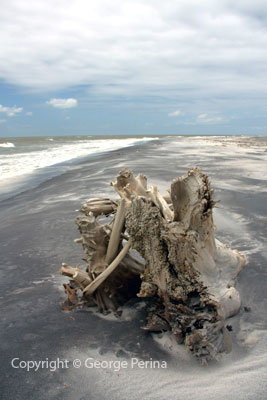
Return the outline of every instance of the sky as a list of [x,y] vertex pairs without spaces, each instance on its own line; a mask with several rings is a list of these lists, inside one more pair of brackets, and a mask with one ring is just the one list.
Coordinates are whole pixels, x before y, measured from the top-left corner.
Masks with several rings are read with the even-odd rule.
[[144,135],[175,134],[215,134],[267,135],[267,8],[265,0],[65,0],[1,0],[0,27],[0,137],[60,135],[140,134]]

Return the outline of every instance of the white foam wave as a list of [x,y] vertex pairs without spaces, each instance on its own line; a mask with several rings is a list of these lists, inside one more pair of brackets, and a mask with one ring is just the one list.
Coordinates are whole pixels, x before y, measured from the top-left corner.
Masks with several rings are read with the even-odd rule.
[[10,142],[6,142],[4,143],[0,143],[0,147],[5,148],[9,148],[14,147],[16,146],[12,143]]
[[112,139],[88,140],[78,140],[73,143],[59,144],[54,141],[52,145],[43,150],[16,154],[2,155],[0,159],[0,181],[3,181],[12,178],[31,173],[38,169],[47,167],[74,159],[81,158],[95,153],[112,151],[121,148],[131,146],[140,141],[144,142],[152,140],[152,138],[142,138]]

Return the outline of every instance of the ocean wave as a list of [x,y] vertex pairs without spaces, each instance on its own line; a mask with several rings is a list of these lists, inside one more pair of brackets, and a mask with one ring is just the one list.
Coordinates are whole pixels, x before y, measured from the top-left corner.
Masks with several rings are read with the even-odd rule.
[[4,143],[0,143],[0,147],[5,148],[11,148],[16,146],[12,143],[10,142],[6,142]]
[[[77,140],[71,143],[58,144],[56,141],[51,141],[49,138],[45,141],[52,143],[41,150],[35,150],[26,152],[19,152],[15,154],[3,154],[0,158],[0,181],[3,181],[12,178],[31,173],[42,168],[53,166],[53,165],[84,157],[98,153],[107,152],[134,145],[141,142],[145,142],[156,139],[149,137],[141,137],[139,138],[107,139],[81,140]],[[6,147],[13,147],[12,142],[8,145],[4,143]],[[19,151],[19,146],[16,147]]]

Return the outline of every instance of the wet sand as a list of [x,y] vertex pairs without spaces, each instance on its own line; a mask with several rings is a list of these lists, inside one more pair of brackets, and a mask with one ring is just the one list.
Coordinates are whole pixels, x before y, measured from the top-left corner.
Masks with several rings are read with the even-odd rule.
[[[81,163],[72,166],[68,172],[47,181],[35,188],[0,202],[1,290],[1,393],[3,399],[121,399],[162,399],[168,397],[172,399],[224,399],[228,397],[238,399],[265,399],[267,390],[266,378],[267,346],[267,262],[266,238],[267,228],[267,138],[204,137],[182,138],[167,138],[89,158]],[[237,281],[243,302],[241,312],[229,321],[234,350],[217,364],[213,363],[206,369],[198,365],[195,359],[185,352],[183,346],[174,346],[166,335],[156,337],[139,329],[145,322],[145,309],[143,300],[133,300],[125,309],[119,320],[112,316],[100,317],[93,311],[82,309],[64,313],[59,306],[65,296],[62,283],[67,281],[57,273],[63,261],[71,265],[82,264],[83,251],[79,245],[72,242],[78,235],[74,222],[81,204],[90,197],[117,197],[109,183],[124,166],[147,175],[149,183],[157,185],[163,194],[172,180],[194,166],[201,168],[210,178],[216,199],[220,200],[214,213],[218,239],[245,254],[249,262]],[[130,362],[131,358],[166,361],[168,368],[127,368],[116,371],[112,368],[74,368],[71,364],[74,359],[84,360],[89,357],[104,361],[118,360]],[[54,372],[45,367],[27,372],[24,368],[12,368],[11,361],[16,357],[15,367],[22,360],[68,360],[70,368],[58,368]]]

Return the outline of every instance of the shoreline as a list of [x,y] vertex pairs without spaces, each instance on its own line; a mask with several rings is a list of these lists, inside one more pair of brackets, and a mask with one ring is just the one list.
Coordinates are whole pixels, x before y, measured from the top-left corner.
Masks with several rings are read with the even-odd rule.
[[[151,141],[140,142],[144,138],[140,138],[140,140],[133,144],[128,146],[123,146],[116,149],[97,151],[84,156],[80,156],[50,165],[44,167],[38,168],[28,173],[21,175],[16,176],[0,181],[0,201],[7,200],[12,197],[25,191],[33,189],[48,180],[61,175],[67,172],[73,167],[76,167],[89,161],[95,157],[98,157],[106,153],[112,155],[113,152],[125,148],[137,146],[143,146]],[[156,136],[155,138],[150,141],[156,140]]]
[[111,134],[99,135],[86,135],[88,134],[80,135],[51,135],[29,136],[0,136],[0,141],[5,141],[3,140],[9,141],[13,139],[45,139],[49,140],[51,138],[68,138],[72,137],[81,138],[92,138],[97,139],[106,138],[104,139],[111,138],[118,138],[116,139],[127,138],[152,137],[162,137],[160,138],[171,137],[175,138],[180,137],[242,137],[247,138],[251,137],[258,138],[267,138],[267,134],[257,134],[259,135],[251,134],[225,134],[227,133],[219,134],[184,134],[180,133],[174,134],[145,134],[121,134],[115,135]]
[[[205,143],[213,139],[219,145],[226,146],[230,144],[235,144],[246,147],[252,146],[257,147],[265,146],[265,151],[267,151],[267,136],[256,136],[234,135],[167,135],[153,135],[153,139],[151,135],[151,140],[139,143],[138,140],[134,144],[116,149],[100,151],[86,155],[77,157],[36,169],[23,175],[16,176],[0,181],[0,202],[25,191],[35,188],[47,180],[63,174],[73,167],[77,167],[81,164],[84,164],[92,158],[100,156],[106,153],[112,155],[113,152],[129,147],[142,146],[158,140],[164,143],[165,141],[170,142],[175,141],[186,142],[186,139],[199,140]],[[124,135],[110,136],[106,135],[101,137],[95,136],[94,139],[97,140],[104,138],[108,139],[112,138],[121,139],[134,138],[143,140],[146,138],[142,136]],[[30,139],[30,137],[24,138],[15,138],[18,139]],[[54,138],[66,138],[60,136]],[[39,137],[49,139],[50,137]],[[83,136],[86,137],[91,138],[91,136]]]

